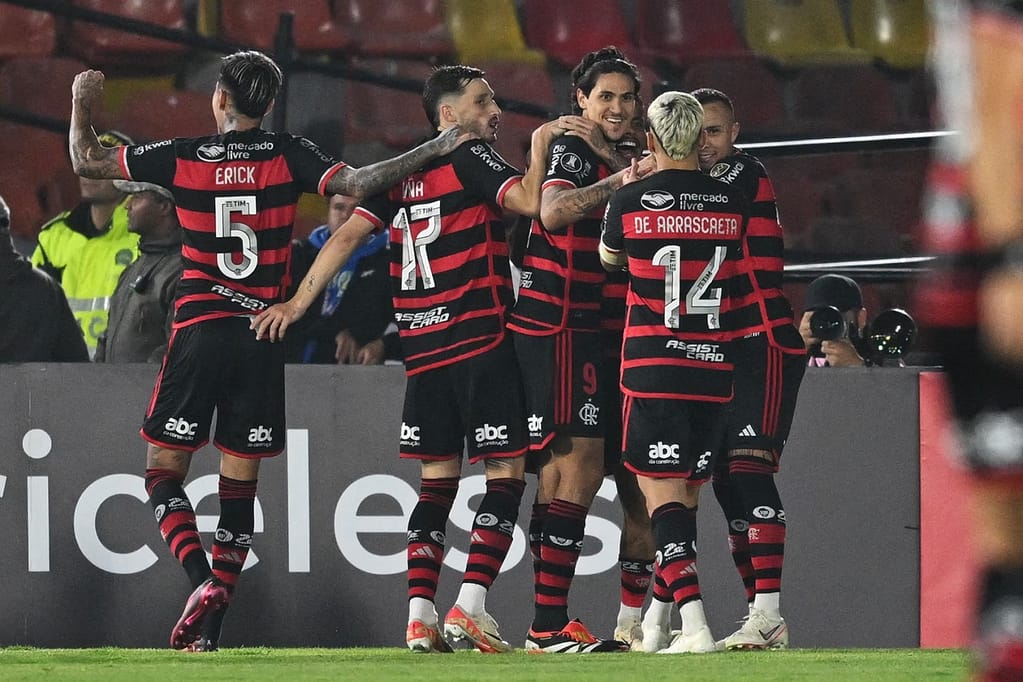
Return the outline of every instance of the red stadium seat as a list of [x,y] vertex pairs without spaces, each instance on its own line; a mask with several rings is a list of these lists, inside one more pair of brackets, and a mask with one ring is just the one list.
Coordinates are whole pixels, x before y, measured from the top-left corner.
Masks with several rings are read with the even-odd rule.
[[[805,246],[809,236],[811,225],[823,213],[823,187],[816,181],[814,173],[809,171],[807,160],[788,157],[762,159],[775,191],[780,220],[782,225],[786,247],[790,249]],[[756,150],[749,150],[756,156]]]
[[357,40],[354,49],[359,55],[374,57],[434,59],[455,54],[455,48],[445,20],[443,0],[338,0],[336,14],[347,25],[351,26]]
[[26,238],[33,239],[44,221],[75,204],[79,200],[77,179],[70,167],[65,135],[0,120],[0,138],[4,139],[5,153],[17,162],[0,165],[0,193],[6,200],[12,212],[12,232]]
[[56,44],[56,34],[54,16],[48,12],[27,9],[7,5],[0,14],[0,59],[25,56],[44,57],[52,54]]
[[759,60],[708,61],[697,63],[686,70],[682,79],[684,88],[690,91],[704,86],[722,91],[732,99],[737,118],[744,132],[761,134],[785,131],[785,109],[782,86],[772,70]]
[[179,137],[194,137],[215,134],[216,124],[212,114],[211,95],[188,90],[175,90],[171,91],[151,90],[139,93],[124,106],[116,118],[106,118],[107,126],[122,130],[137,142],[161,140]]
[[75,59],[58,57],[25,57],[12,59],[0,65],[0,103],[10,107],[65,121],[70,119],[71,103],[71,85],[75,76],[87,68],[84,63]]
[[[544,107],[551,111],[555,110],[555,93],[552,79],[544,67],[506,62],[483,62],[476,65],[486,72],[486,77],[497,97],[533,103]],[[523,169],[532,131],[545,121],[537,117],[514,113],[504,109],[497,142],[494,146],[508,161],[520,169]]]
[[891,82],[878,70],[870,66],[810,66],[803,69],[791,84],[791,110],[790,123],[795,133],[837,135],[891,132],[900,128],[900,118]]
[[586,53],[614,44],[633,60],[635,51],[628,34],[628,24],[618,0],[589,0],[583,8],[574,0],[524,0],[526,41],[529,45],[546,53],[548,58],[563,67],[573,68]]
[[[65,44],[68,52],[95,66],[129,63],[137,67],[156,65],[161,66],[172,63],[188,50],[184,45],[102,26],[98,24],[82,21],[73,21]],[[182,30],[186,28],[183,0],[149,0],[142,2],[127,0],[73,0],[74,5],[86,9],[113,14],[134,20],[155,24],[170,29]]]
[[308,0],[300,5],[290,0],[260,0],[256,2],[242,2],[234,1],[220,2],[220,38],[243,45],[270,52],[273,48],[281,14],[287,12],[293,13],[293,40],[297,50],[313,52],[338,52],[350,50],[354,43],[346,24],[347,19],[339,22],[332,10],[333,3],[328,0]]
[[635,0],[635,43],[642,54],[651,62],[665,62],[676,67],[710,59],[749,58],[753,53],[746,47],[739,34],[728,2],[707,2],[703,0]]
[[408,79],[420,83],[420,90],[415,92],[394,89],[373,84],[354,81],[347,81],[344,105],[345,113],[345,143],[379,142],[391,148],[407,148],[430,134],[430,127],[421,106],[421,85],[433,70],[426,62],[403,60],[367,60],[354,61],[352,66],[384,75]]

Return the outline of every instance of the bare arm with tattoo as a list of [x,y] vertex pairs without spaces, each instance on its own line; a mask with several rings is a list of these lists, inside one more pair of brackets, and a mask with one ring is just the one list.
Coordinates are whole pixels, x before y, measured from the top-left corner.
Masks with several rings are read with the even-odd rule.
[[624,171],[620,171],[591,185],[576,188],[554,185],[546,188],[542,191],[540,216],[544,227],[552,231],[560,230],[583,218],[596,208],[606,203],[616,189],[621,188]]
[[357,214],[351,216],[327,241],[320,250],[294,295],[288,301],[271,306],[253,319],[249,327],[256,331],[257,340],[266,337],[271,341],[282,341],[288,326],[303,316],[309,307],[325,288],[327,284],[342,268],[355,250],[364,243],[367,236],[373,231],[374,225],[367,219]]
[[457,127],[450,127],[428,141],[396,157],[360,168],[345,166],[332,177],[326,187],[326,194],[342,194],[361,197],[370,196],[390,188],[402,179],[420,168],[429,161],[452,152],[465,141],[477,138],[474,134],[464,133]]
[[73,169],[79,176],[97,179],[119,179],[123,177],[115,148],[102,146],[92,126],[92,108],[103,97],[104,73],[93,70],[89,70],[76,75],[72,85],[72,108],[69,132],[69,152]]

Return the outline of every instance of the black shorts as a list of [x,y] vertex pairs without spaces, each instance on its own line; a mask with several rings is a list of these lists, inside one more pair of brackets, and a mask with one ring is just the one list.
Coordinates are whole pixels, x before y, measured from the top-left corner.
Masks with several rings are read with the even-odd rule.
[[400,440],[400,455],[404,458],[436,461],[454,459],[467,452],[470,463],[493,457],[514,457],[523,455],[529,447],[523,394],[517,361],[510,339],[507,335],[498,346],[481,354],[448,365],[411,375],[407,380]]
[[733,398],[726,411],[726,449],[752,449],[772,452],[776,470],[793,421],[799,389],[806,367],[806,355],[786,353],[769,344],[765,333],[735,341],[732,346],[732,356],[735,368],[733,375]]
[[207,320],[173,330],[141,431],[144,440],[161,447],[192,452],[207,444],[214,411],[218,417],[214,445],[224,452],[241,457],[259,458],[277,455],[284,449],[286,437],[285,411],[284,344],[257,341],[248,317],[237,316]]
[[564,330],[556,334],[547,336],[535,336],[518,333],[513,334],[515,350],[521,368],[529,426],[530,448],[535,451],[544,450],[557,435],[603,439],[606,416],[602,407],[602,387],[605,382],[604,352],[601,333]]
[[623,438],[622,411],[623,405],[623,397],[620,384],[620,371],[621,361],[620,356],[610,357],[605,356],[604,363],[604,375],[602,407],[603,421],[605,426],[604,433],[604,460],[605,472],[609,474],[613,473],[622,462]]
[[623,458],[625,467],[640,476],[656,478],[685,478],[691,483],[702,483],[709,479],[722,444],[723,403],[633,397],[626,395],[624,399],[624,423],[625,439]]

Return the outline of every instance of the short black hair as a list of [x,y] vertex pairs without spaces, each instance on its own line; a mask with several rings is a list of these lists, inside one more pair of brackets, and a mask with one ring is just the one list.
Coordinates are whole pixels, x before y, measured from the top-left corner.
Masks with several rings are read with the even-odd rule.
[[283,75],[279,66],[269,57],[261,52],[251,50],[235,52],[222,58],[218,81],[219,86],[229,93],[238,112],[250,118],[263,118],[278,93],[283,82]]
[[573,70],[571,74],[572,91],[570,99],[572,103],[573,113],[581,113],[576,97],[576,91],[581,90],[588,95],[593,89],[600,76],[609,73],[621,73],[631,78],[634,83],[634,93],[638,96],[642,81],[637,66],[628,60],[620,49],[614,46],[608,46],[587,54]]
[[449,65],[436,68],[427,79],[424,85],[422,100],[423,109],[431,125],[435,128],[439,126],[439,102],[446,96],[453,94],[462,94],[471,80],[479,79],[485,77],[485,72],[478,68],[465,65]]
[[734,117],[734,107],[731,99],[723,92],[719,90],[711,88],[699,88],[690,93],[703,105],[716,102],[725,106]]

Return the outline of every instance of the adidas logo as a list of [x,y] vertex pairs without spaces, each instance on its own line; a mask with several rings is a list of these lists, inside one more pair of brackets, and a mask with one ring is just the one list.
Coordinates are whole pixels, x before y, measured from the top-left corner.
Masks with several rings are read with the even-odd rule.
[[740,436],[747,437],[756,437],[757,434],[753,426],[748,423],[739,433]]
[[424,557],[430,559],[435,559],[435,554],[432,548],[427,546],[423,546],[414,551],[412,554],[413,557]]

